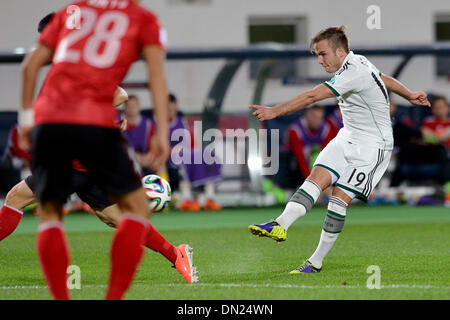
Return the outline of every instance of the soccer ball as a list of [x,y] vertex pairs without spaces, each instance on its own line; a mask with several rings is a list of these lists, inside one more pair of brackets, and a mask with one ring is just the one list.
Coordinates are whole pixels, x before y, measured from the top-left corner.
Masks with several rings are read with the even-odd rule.
[[157,175],[148,175],[142,178],[142,182],[146,195],[149,200],[149,208],[154,212],[162,211],[171,200],[171,188],[168,182],[164,179]]

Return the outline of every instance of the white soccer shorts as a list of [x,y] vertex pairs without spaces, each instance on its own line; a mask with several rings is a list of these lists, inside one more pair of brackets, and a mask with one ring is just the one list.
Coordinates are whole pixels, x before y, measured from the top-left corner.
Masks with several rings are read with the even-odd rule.
[[371,193],[382,177],[388,166],[391,156],[392,150],[384,150],[373,147],[352,143],[339,137],[334,137],[320,153],[315,161],[314,166],[322,167],[334,173],[338,179],[335,185],[343,189],[354,193],[359,200],[367,201]]

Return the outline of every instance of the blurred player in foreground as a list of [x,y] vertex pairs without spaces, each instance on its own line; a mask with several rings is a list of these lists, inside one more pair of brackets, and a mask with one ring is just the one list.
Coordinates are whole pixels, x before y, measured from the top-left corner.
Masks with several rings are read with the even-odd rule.
[[[37,239],[37,249],[44,275],[54,299],[70,299],[66,283],[66,270],[70,260],[68,247],[62,222],[62,206],[69,196],[71,187],[67,182],[71,180],[73,159],[78,159],[88,171],[90,179],[104,190],[117,203],[122,215],[113,239],[111,249],[111,271],[106,295],[106,299],[122,299],[132,280],[143,254],[142,246],[149,231],[150,210],[139,178],[126,151],[126,145],[116,125],[117,112],[113,106],[113,95],[118,85],[126,74],[131,64],[142,55],[147,65],[150,89],[159,126],[154,142],[154,162],[163,164],[169,155],[166,101],[167,91],[163,65],[165,57],[165,35],[156,16],[133,1],[81,1],[74,4],[79,10],[81,16],[74,15],[73,5],[58,11],[42,33],[36,48],[24,59],[22,77],[22,109],[19,113],[20,132],[25,140],[30,139],[32,128],[33,158],[32,168],[35,180],[40,182],[36,186],[36,197],[40,201],[39,210],[40,222]],[[38,99],[34,101],[37,77],[40,69],[51,60],[52,64]]]
[[248,226],[251,233],[260,236],[266,236],[278,241],[287,240],[287,231],[291,224],[311,210],[320,195],[328,186],[334,185],[318,246],[312,256],[290,274],[315,273],[322,271],[322,261],[332,247],[344,226],[347,206],[355,197],[366,201],[370,194],[381,178],[389,163],[393,146],[393,138],[390,118],[388,90],[393,91],[415,105],[430,106],[425,93],[411,91],[398,81],[391,77],[383,74],[369,61],[363,56],[354,54],[349,48],[349,42],[343,26],[329,28],[318,33],[311,41],[311,50],[317,54],[319,64],[329,73],[334,73],[332,79],[302,93],[285,103],[280,104],[272,108],[254,105],[249,107],[255,109],[253,114],[261,121],[272,119],[279,116],[292,113],[318,101],[336,96],[342,113],[344,126],[337,135],[319,154],[314,164],[312,172],[287,203],[284,211],[279,217],[265,224]]
[[[89,178],[88,172],[79,166],[74,166],[72,174],[72,192],[77,193],[79,197],[93,209],[98,218],[108,225],[115,228],[118,224],[120,219],[120,211],[116,204],[111,203],[105,191],[91,182]],[[9,236],[17,227],[20,222],[23,215],[23,210],[26,206],[36,202],[34,191],[35,189],[35,182],[32,175],[17,184],[7,193],[3,207],[0,210],[0,241]],[[145,239],[144,245],[150,249],[160,253],[175,266],[176,270],[185,278],[188,283],[196,282],[196,269],[193,263],[192,254],[192,250],[189,246],[185,244],[175,247],[169,242],[150,224],[150,229]],[[114,105],[118,106],[127,100],[128,96],[122,88],[118,87],[114,96]],[[51,21],[47,17],[43,19],[39,25],[45,27],[42,21]],[[24,150],[20,150],[24,155],[26,154],[31,160],[31,155]]]

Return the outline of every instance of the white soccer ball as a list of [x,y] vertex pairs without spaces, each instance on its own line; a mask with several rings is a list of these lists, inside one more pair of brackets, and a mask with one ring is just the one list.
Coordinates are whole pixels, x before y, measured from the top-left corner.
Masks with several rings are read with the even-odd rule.
[[142,178],[142,182],[146,195],[149,200],[149,207],[153,212],[157,212],[163,210],[171,200],[171,188],[168,182],[164,179],[157,175],[148,175]]

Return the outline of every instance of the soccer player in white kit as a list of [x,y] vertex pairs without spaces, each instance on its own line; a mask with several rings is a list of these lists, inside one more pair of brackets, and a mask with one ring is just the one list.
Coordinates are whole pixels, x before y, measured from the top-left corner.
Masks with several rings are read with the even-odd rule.
[[390,118],[388,90],[396,93],[415,105],[430,106],[426,93],[419,91],[413,92],[395,79],[380,72],[368,59],[349,50],[349,41],[344,31],[345,26],[328,28],[319,32],[311,41],[311,49],[318,57],[318,63],[329,73],[335,73],[332,78],[310,90],[304,92],[284,103],[271,107],[252,105],[253,113],[260,121],[268,120],[294,112],[318,101],[336,96],[342,115],[344,126],[337,135],[320,153],[315,162],[311,173],[287,203],[283,212],[279,217],[264,224],[253,224],[248,227],[250,232],[258,236],[266,236],[278,241],[287,240],[287,231],[291,224],[311,210],[322,191],[332,184],[333,188],[318,246],[312,256],[290,274],[315,273],[322,271],[322,261],[332,247],[344,226],[347,206],[355,197],[366,201],[388,167],[393,147],[393,136]]

